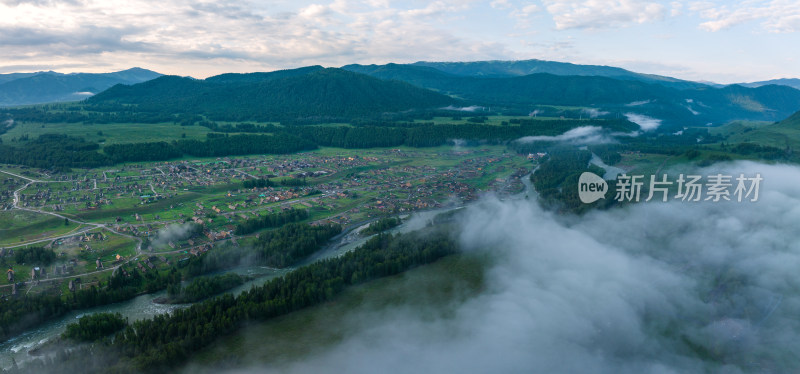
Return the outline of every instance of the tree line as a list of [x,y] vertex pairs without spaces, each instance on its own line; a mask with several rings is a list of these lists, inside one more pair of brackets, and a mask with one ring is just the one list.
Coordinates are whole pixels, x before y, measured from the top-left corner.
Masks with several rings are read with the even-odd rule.
[[211,277],[198,277],[194,279],[187,285],[182,287],[179,283],[171,285],[167,288],[168,300],[169,303],[189,303],[203,300],[244,283],[244,278],[234,273],[228,273]]
[[[44,134],[33,140],[19,146],[0,145],[0,162],[48,169],[91,168],[126,162],[163,161],[184,156],[203,157],[215,157],[254,154],[284,154],[316,149],[320,146],[348,148],[363,148],[404,146],[419,147],[440,146],[457,139],[502,143],[526,136],[537,135],[557,135],[579,126],[598,126],[615,131],[631,131],[638,126],[626,120],[513,120],[514,125],[498,126],[476,123],[435,125],[431,123],[400,122],[392,125],[388,122],[360,121],[358,126],[288,126],[281,128],[269,124],[270,134],[241,134],[213,133],[206,140],[184,139],[170,141],[115,144],[105,146],[100,153],[99,145],[77,137],[55,134]],[[240,124],[235,127],[258,133],[264,127],[252,124]]]
[[124,372],[167,372],[186,361],[193,353],[208,346],[220,337],[233,333],[249,322],[266,320],[331,300],[348,287],[378,278],[400,273],[416,266],[433,262],[443,257],[457,252],[457,246],[446,230],[432,228],[423,233],[418,232],[393,236],[384,234],[377,235],[358,248],[341,256],[316,262],[298,269],[234,297],[227,294],[178,310],[128,324],[115,335],[113,340],[105,340],[84,348],[58,354],[49,364],[39,361],[38,366],[57,367],[61,370],[75,369],[87,373]]
[[305,177],[301,178],[291,178],[283,179],[277,182],[273,181],[268,178],[261,178],[245,180],[242,183],[242,187],[247,189],[273,187],[277,185],[288,187],[298,187],[307,185],[308,183]]
[[366,228],[361,231],[361,234],[366,235],[371,235],[386,231],[397,226],[401,224],[400,218],[394,217],[384,217],[372,223]]
[[[64,296],[48,294],[35,295],[31,294],[8,298],[0,304],[0,342],[49,320],[60,317],[70,311],[110,304],[131,299],[137,295],[178,287],[183,277],[192,278],[216,271],[235,267],[247,261],[251,264],[257,264],[278,267],[289,266],[305,258],[325,244],[329,239],[341,232],[341,225],[331,224],[313,226],[302,223],[288,223],[279,228],[261,235],[251,248],[222,245],[200,256],[173,265],[167,269],[149,271],[143,274],[132,264],[125,266],[127,276],[123,273],[122,268],[116,270],[106,283],[75,291]],[[286,211],[282,219],[298,219],[307,214],[306,210]],[[190,292],[196,297],[204,292],[190,288]]]
[[604,119],[582,120],[533,120],[517,119],[512,121],[513,125],[498,126],[479,123],[453,124],[437,124],[427,123],[411,124],[407,123],[401,126],[359,126],[355,127],[339,126],[288,126],[285,131],[311,141],[320,146],[347,148],[364,148],[397,146],[424,147],[441,146],[455,139],[478,140],[493,143],[505,142],[527,136],[540,135],[558,135],[580,126],[596,126],[612,131],[633,131],[639,127],[628,120]]
[[[315,226],[303,223],[291,223],[259,235],[259,237],[251,247],[241,247],[226,243],[219,245],[210,251],[199,257],[190,258],[183,266],[187,275],[192,277],[213,272],[234,268],[243,264],[279,267],[304,259],[299,253],[311,254],[330,239],[341,232],[341,226],[337,224],[330,224]],[[285,252],[280,254],[275,252]]]
[[19,248],[14,251],[14,259],[17,264],[44,265],[50,265],[55,260],[56,256],[55,251],[41,247],[29,247],[27,248]]
[[298,209],[293,208],[279,212],[265,215],[255,218],[248,219],[241,222],[236,226],[235,233],[238,235],[246,235],[262,229],[276,227],[292,222],[296,222],[304,220],[309,217],[308,211],[304,209]]
[[126,326],[127,322],[120,313],[97,313],[81,317],[78,322],[67,325],[66,330],[62,335],[63,338],[72,339],[78,341],[85,342],[97,340],[107,336],[120,330]]
[[21,146],[0,145],[0,163],[14,164],[52,170],[66,170],[70,168],[92,168],[126,162],[161,161],[177,158],[185,155],[199,157],[210,157],[253,154],[283,154],[315,149],[317,145],[312,142],[287,133],[280,133],[272,135],[238,135],[227,137],[206,139],[205,141],[185,139],[168,142],[153,142],[114,144],[105,146],[101,154],[99,144],[87,141],[82,138],[59,134],[43,134]]
[[588,164],[591,158],[591,152],[570,147],[550,149],[548,157],[530,177],[539,196],[541,204],[568,212],[580,212],[588,210],[590,206],[601,204],[612,199],[602,199],[592,204],[584,204],[580,201],[578,193],[578,177],[584,172],[588,171],[602,176],[605,172],[596,166]]
[[51,170],[65,170],[73,167],[92,168],[110,164],[110,158],[98,152],[99,147],[97,143],[88,142],[81,138],[58,134],[43,134],[22,146],[13,146],[0,144],[0,163],[15,164]]
[[324,243],[334,236],[340,233],[342,229],[339,224],[331,224],[314,226],[302,223],[289,223],[277,230],[269,231],[262,233],[253,245],[256,263],[281,268],[289,266],[307,257],[314,252]]
[[114,272],[107,283],[76,290],[64,296],[47,293],[37,294],[27,294],[15,297],[8,297],[0,303],[0,343],[22,332],[48,321],[62,316],[70,311],[83,309],[110,304],[131,299],[137,295],[144,293],[151,293],[165,289],[169,284],[179,284],[182,276],[175,266],[167,270],[146,272],[143,276],[135,267],[131,266],[126,270],[129,275],[125,276],[119,269]]
[[116,144],[105,146],[104,151],[114,163],[137,161],[162,161],[186,155],[198,157],[210,157],[253,154],[283,154],[315,149],[316,145],[311,142],[286,133],[278,133],[273,135],[236,135],[227,137],[211,138],[204,140],[184,139],[171,142],[159,142]]

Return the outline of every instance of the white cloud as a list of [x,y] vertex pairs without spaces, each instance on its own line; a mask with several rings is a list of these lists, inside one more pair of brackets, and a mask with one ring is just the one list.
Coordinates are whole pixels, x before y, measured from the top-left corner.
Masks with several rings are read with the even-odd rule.
[[472,106],[460,107],[456,107],[452,105],[449,105],[449,106],[441,108],[443,110],[449,110],[467,112],[474,112],[478,110],[482,110],[486,107],[473,105]]
[[490,3],[490,4],[493,8],[500,9],[508,9],[512,7],[512,6],[509,1],[510,0],[495,0]]
[[419,17],[436,16],[448,13],[458,12],[469,8],[469,4],[449,3],[441,1],[435,1],[422,8],[411,9],[400,13],[404,16],[409,17]]
[[751,21],[761,21],[760,26],[768,32],[781,33],[786,33],[800,31],[800,2],[793,0],[775,0],[765,1],[744,1],[740,3],[725,3],[721,4],[714,2],[695,2],[690,5],[690,10],[694,11],[702,18],[708,20],[700,24],[701,29],[714,32],[733,27]]
[[200,77],[222,72],[264,70],[319,64],[334,66],[355,62],[411,62],[424,59],[492,59],[510,55],[502,44],[487,40],[473,40],[452,34],[446,20],[472,7],[472,2],[450,0],[396,5],[377,0],[339,0],[297,4],[279,1],[267,5],[245,1],[213,1],[167,0],[156,2],[141,0],[88,0],[80,2],[66,1],[0,2],[0,44],[3,48],[0,66],[24,65],[85,66],[84,71],[90,71],[100,65],[117,65],[121,68],[137,65],[175,74],[192,74]]
[[313,4],[304,8],[299,11],[299,15],[303,17],[312,18],[321,17],[330,14],[330,9],[323,5],[317,4]]
[[[417,0],[158,0],[0,0],[0,72],[47,70],[99,72],[139,66],[165,73],[203,77],[224,72],[262,71],[311,65],[338,66],[351,63],[374,63],[428,61],[457,61],[529,58],[619,66],[641,72],[724,82],[755,81],[773,77],[798,75],[797,64],[791,63],[791,49],[770,46],[797,44],[798,36],[788,32],[800,29],[800,18],[796,1],[751,0],[727,4],[721,0],[703,3],[688,0],[437,0],[425,2]],[[718,30],[751,20],[749,26],[784,34],[764,36],[777,39],[764,44],[754,38],[744,40],[741,48],[754,53],[733,58],[724,33],[696,37],[703,30],[685,26],[688,19],[695,24],[702,22],[704,30]],[[681,26],[671,30],[672,40],[652,40],[673,24]],[[625,27],[650,22],[654,24],[636,27],[641,37],[633,38]],[[602,41],[596,38],[596,29],[604,29]],[[656,22],[669,16],[669,22]]]
[[542,0],[546,10],[552,15],[557,29],[561,30],[568,29],[599,29],[613,27],[620,27],[635,23],[645,23],[663,19],[666,13],[666,7],[658,2],[635,0],[594,0],[590,1],[576,0]]
[[601,127],[593,126],[582,126],[566,131],[565,133],[555,136],[528,136],[517,139],[516,141],[524,143],[528,143],[540,141],[543,142],[562,142],[572,144],[598,144],[615,143],[614,135],[622,135],[620,134],[610,134]]
[[609,112],[600,110],[601,109],[593,108],[584,108],[581,112],[588,114],[591,118],[595,118],[609,114]]
[[659,119],[649,117],[644,115],[633,113],[624,113],[625,117],[630,121],[635,123],[640,126],[643,131],[649,131],[657,129],[661,124],[662,121]]
[[515,9],[510,13],[510,16],[517,19],[520,26],[526,27],[530,25],[530,17],[537,13],[541,10],[537,5],[533,4],[531,5],[527,5],[521,8]]
[[516,28],[527,29],[531,27],[531,20],[532,16],[540,12],[541,10],[540,6],[538,5],[525,2],[519,5],[515,4],[508,0],[495,0],[490,3],[491,8],[507,11],[508,17],[514,20]]
[[671,11],[670,9],[670,14],[673,18],[677,16],[682,15],[683,4],[678,1],[674,1],[670,3]]

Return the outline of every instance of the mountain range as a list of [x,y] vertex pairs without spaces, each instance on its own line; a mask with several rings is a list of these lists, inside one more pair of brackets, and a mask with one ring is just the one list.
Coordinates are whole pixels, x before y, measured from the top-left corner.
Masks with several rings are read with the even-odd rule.
[[295,69],[242,74],[228,73],[203,79],[169,76],[138,68],[107,74],[16,73],[0,75],[0,106],[86,99],[86,104],[94,107],[128,105],[147,112],[198,114],[221,120],[288,120],[317,121],[377,116],[384,112],[397,113],[412,109],[436,109],[451,106],[492,108],[491,112],[518,115],[547,111],[546,107],[561,108],[546,114],[557,116],[563,110],[584,111],[590,116],[620,117],[634,114],[645,115],[664,122],[668,128],[724,123],[735,119],[779,121],[800,109],[800,89],[800,80],[788,79],[722,86],[634,72],[616,67],[574,64],[539,60],[520,61],[420,62],[409,64],[362,65],[354,64],[336,68],[311,66]]
[[109,73],[82,73],[64,74],[51,71],[31,73],[20,73],[0,74],[0,106],[9,106],[81,100],[107,89],[117,84],[136,84],[159,77],[161,74],[143,68],[132,68],[126,70]]
[[[511,69],[521,64],[494,62],[485,63],[445,63],[447,71],[436,69],[437,63],[403,65],[399,64],[373,65],[347,65],[342,68],[383,79],[403,81],[463,99],[470,105],[487,105],[521,110],[533,109],[535,104],[597,108],[598,112],[625,113],[629,112],[651,116],[676,126],[703,125],[710,123],[722,123],[735,119],[744,119],[778,121],[800,109],[800,91],[787,86],[771,85],[752,88],[735,85],[716,87],[700,84],[690,85],[664,79],[656,83],[649,77],[641,78],[631,75],[624,79],[592,75],[580,75],[576,73],[588,73],[591,69],[580,67],[566,72],[576,74],[570,75],[557,75],[550,73],[536,73],[522,76],[522,71]],[[553,65],[562,68],[569,68],[562,65]]]
[[521,76],[540,73],[545,73],[563,76],[595,76],[606,77],[623,80],[631,80],[657,84],[680,89],[702,87],[706,84],[657,75],[638,73],[621,68],[597,65],[581,65],[569,63],[531,59],[516,61],[496,61],[452,62],[428,62],[422,61],[411,64],[413,66],[429,67],[452,75],[494,78],[503,78]]
[[661,75],[639,73],[616,67],[597,65],[584,65],[561,62],[532,59],[531,60],[505,61],[443,62],[431,62],[421,61],[409,65],[431,67],[440,71],[455,75],[481,77],[505,77],[520,76],[538,73],[547,73],[555,75],[598,76],[624,80],[633,80],[648,83],[653,83],[680,89],[710,87],[720,88],[725,86],[738,85],[752,88],[769,85],[781,85],[800,89],[800,79],[794,78],[785,78],[746,83],[722,84],[706,81],[689,81]]
[[740,83],[739,85],[747,87],[759,87],[767,85],[781,85],[791,87],[796,89],[800,89],[800,79],[794,78],[780,78],[782,79],[777,79],[747,83]]

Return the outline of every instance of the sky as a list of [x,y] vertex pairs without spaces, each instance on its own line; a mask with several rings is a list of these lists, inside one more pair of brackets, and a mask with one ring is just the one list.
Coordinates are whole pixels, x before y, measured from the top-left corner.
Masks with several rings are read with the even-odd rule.
[[62,72],[109,72],[137,66],[164,73],[202,78],[226,72],[268,71],[312,65],[336,67],[351,63],[380,64],[389,62],[507,60],[535,59],[615,66],[639,72],[721,83],[746,82],[800,76],[800,2],[793,0],[695,1],[617,0],[460,1],[454,0],[427,1],[355,0],[316,1],[180,0],[0,0],[0,73],[52,70]]

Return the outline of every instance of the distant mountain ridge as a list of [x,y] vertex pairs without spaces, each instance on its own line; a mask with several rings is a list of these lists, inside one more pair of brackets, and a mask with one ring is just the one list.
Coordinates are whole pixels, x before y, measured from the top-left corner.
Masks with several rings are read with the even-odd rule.
[[596,76],[612,78],[623,80],[633,80],[648,83],[654,83],[678,89],[697,88],[707,86],[702,83],[678,79],[671,77],[633,72],[622,68],[599,65],[584,65],[561,62],[530,59],[529,60],[507,61],[494,60],[490,61],[458,62],[431,62],[421,61],[409,65],[434,68],[443,72],[455,75],[478,77],[493,77],[498,78],[520,76],[542,73],[564,76]]
[[48,103],[80,100],[105,90],[117,84],[136,84],[156,78],[163,74],[140,68],[132,68],[126,70],[109,73],[78,73],[66,74],[54,72],[20,73],[0,74],[0,106],[7,106]]
[[0,74],[0,84],[18,79],[29,77],[35,75],[41,74],[54,73],[55,72],[49,71],[50,72],[41,71],[40,72],[28,73],[14,73]]
[[751,88],[764,86],[769,85],[781,85],[791,87],[800,90],[800,79],[796,78],[780,78],[782,79],[777,79],[762,81],[746,83],[738,83],[738,85]]

